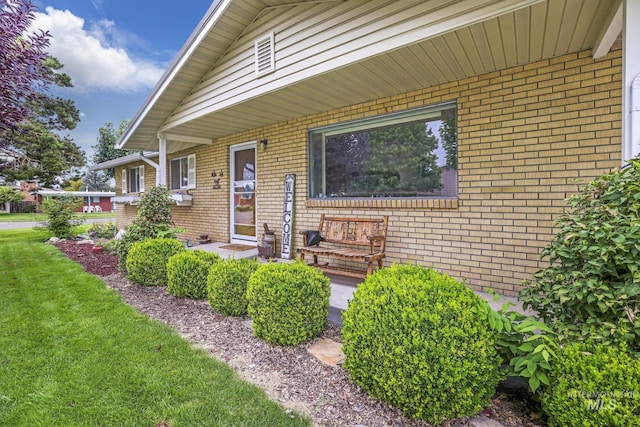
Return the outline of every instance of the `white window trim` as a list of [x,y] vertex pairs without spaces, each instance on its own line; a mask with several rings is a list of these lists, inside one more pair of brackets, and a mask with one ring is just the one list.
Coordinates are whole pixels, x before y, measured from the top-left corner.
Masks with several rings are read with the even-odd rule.
[[124,168],[121,172],[121,194],[125,194],[129,193],[128,188],[128,181],[127,176],[128,172],[128,168]]
[[[194,189],[196,188],[196,169],[197,171],[196,154],[191,154],[186,156],[178,157],[170,159],[169,164],[170,168],[169,175],[169,182],[170,190],[175,191],[175,190]],[[172,188],[173,179],[172,181],[173,173],[173,162],[179,160],[187,158],[187,176],[188,184],[184,187],[181,183],[179,188]]]
[[[128,168],[123,170],[122,179],[123,194],[136,193],[142,193],[145,191],[144,170],[144,165]],[[138,181],[139,187],[138,191],[131,191],[130,186],[132,181],[129,179],[131,171],[138,168]]]

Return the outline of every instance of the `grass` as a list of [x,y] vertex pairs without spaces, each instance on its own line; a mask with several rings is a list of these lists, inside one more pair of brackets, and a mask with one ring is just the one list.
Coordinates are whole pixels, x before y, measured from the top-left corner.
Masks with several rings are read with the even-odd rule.
[[[39,213],[0,213],[0,222],[37,222],[42,221],[46,219],[46,215]],[[115,213],[109,212],[104,212],[102,213],[76,213],[79,217],[87,219],[102,218],[113,218],[115,222]]]
[[310,423],[294,414],[288,414],[258,388],[242,381],[232,369],[208,356],[204,350],[194,349],[173,330],[140,314],[124,303],[115,291],[107,289],[101,280],[84,272],[80,266],[69,260],[54,247],[40,242],[47,236],[44,232],[21,229],[0,231],[0,373],[0,425],[22,426],[45,425],[83,426],[91,425],[154,426],[158,425],[177,426],[302,426]]

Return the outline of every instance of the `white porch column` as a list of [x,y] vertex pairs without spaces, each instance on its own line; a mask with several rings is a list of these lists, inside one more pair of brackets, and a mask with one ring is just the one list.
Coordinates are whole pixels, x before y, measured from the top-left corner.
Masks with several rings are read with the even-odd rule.
[[640,0],[623,0],[624,10],[624,19],[622,36],[623,40],[622,77],[623,88],[622,95],[622,154],[623,166],[630,159],[640,154],[640,27]]
[[166,150],[167,140],[164,134],[158,134],[159,144],[159,167],[156,172],[157,174],[156,179],[157,185],[161,185],[167,187],[167,154]]

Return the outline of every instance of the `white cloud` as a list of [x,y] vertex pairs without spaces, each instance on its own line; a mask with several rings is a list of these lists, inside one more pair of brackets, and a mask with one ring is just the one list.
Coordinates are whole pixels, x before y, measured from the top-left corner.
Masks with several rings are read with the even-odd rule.
[[[110,90],[116,92],[129,92],[146,90],[154,86],[164,71],[159,65],[151,61],[133,59],[125,49],[127,37],[136,38],[132,35],[116,29],[115,23],[106,20],[94,23],[90,29],[84,29],[85,21],[67,10],[63,11],[48,6],[45,13],[38,13],[31,27],[49,31],[52,38],[48,53],[59,59],[64,66],[63,71],[70,75],[76,88],[84,91],[99,90]],[[140,40],[134,40],[137,44]]]

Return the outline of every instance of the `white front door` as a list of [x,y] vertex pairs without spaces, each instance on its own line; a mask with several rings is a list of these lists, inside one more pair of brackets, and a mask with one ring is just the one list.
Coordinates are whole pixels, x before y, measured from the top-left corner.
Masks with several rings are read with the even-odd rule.
[[236,145],[231,147],[230,153],[231,177],[231,204],[230,208],[231,216],[231,240],[239,242],[257,242],[256,223],[256,142],[250,142]]

